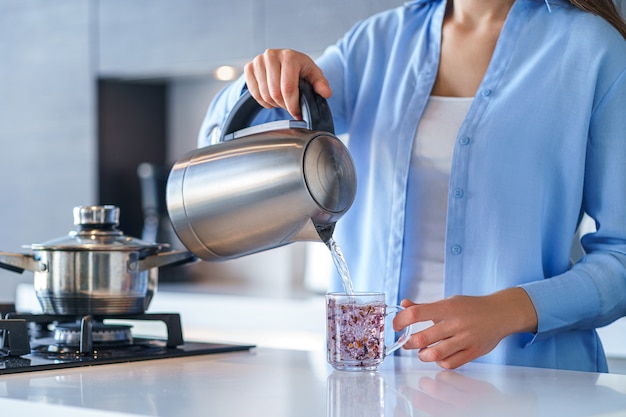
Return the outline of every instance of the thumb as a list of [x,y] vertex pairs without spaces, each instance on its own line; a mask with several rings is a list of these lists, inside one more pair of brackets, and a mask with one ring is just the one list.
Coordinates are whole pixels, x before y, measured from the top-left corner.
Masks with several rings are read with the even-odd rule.
[[319,95],[326,99],[330,98],[332,95],[332,91],[330,87],[326,78],[321,78],[311,83],[315,92]]
[[326,99],[330,98],[332,94],[332,91],[327,80],[322,71],[314,62],[312,64],[304,68],[301,72],[300,77],[310,83],[316,93]]
[[402,307],[406,308],[417,304],[407,299],[403,299],[400,304]]

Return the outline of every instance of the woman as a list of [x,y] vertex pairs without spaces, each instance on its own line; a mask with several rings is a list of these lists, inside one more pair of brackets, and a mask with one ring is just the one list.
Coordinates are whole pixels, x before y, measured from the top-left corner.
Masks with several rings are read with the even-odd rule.
[[[245,85],[264,108],[282,107],[299,119],[297,79],[304,78],[330,103],[337,134],[349,133],[349,147],[355,162],[359,184],[355,204],[336,226],[335,239],[341,246],[358,290],[384,290],[391,305],[401,298],[406,309],[394,319],[395,330],[422,323],[435,323],[413,334],[405,349],[417,350],[420,358],[452,369],[474,360],[507,364],[607,372],[606,358],[595,330],[626,314],[626,44],[626,27],[610,1],[476,0],[417,0],[359,23],[316,61],[290,50],[268,50],[245,67]],[[200,136],[200,144],[205,145],[208,132],[221,123],[244,87],[243,78],[222,92],[211,105]],[[585,256],[571,263],[572,239],[584,213],[594,221],[597,230],[582,237]]]

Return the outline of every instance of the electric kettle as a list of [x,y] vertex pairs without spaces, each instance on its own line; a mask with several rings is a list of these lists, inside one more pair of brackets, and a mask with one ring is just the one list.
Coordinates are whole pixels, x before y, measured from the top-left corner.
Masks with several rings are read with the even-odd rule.
[[201,259],[213,261],[228,260],[274,248],[298,241],[320,241],[327,243],[332,236],[335,224],[349,208],[354,200],[356,189],[356,174],[352,159],[345,145],[335,136],[331,112],[326,100],[314,92],[310,84],[301,81],[299,85],[303,121],[281,120],[252,126],[262,108],[247,90],[240,98],[224,123],[219,142],[190,152],[172,166],[167,182],[166,195],[168,213],[176,234],[188,250]]

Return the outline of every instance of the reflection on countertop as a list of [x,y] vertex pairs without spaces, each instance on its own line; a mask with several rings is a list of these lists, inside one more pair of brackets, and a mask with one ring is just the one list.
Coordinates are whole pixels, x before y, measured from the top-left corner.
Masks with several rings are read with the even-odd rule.
[[454,371],[442,370],[435,365],[420,362],[417,358],[396,356],[388,357],[377,372],[337,372],[326,364],[324,350],[302,351],[260,348],[253,351],[90,367],[9,375],[0,378],[0,407],[5,415],[14,415],[27,404],[35,414],[64,417],[90,415],[87,411],[101,410],[100,416],[114,417],[122,413],[167,417],[182,416],[240,416],[247,415],[281,417],[377,417],[381,416],[410,417],[424,416],[455,417],[496,416],[519,417],[537,416],[554,417],[626,416],[626,375],[616,375],[470,363]]

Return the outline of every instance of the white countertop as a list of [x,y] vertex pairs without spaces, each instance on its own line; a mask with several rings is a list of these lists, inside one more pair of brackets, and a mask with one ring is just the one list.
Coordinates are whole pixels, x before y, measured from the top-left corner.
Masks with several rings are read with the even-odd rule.
[[[255,344],[259,347],[251,351],[69,369],[0,375],[0,414],[5,415],[43,415],[51,417],[177,416],[259,416],[286,417],[331,416],[354,417],[382,416],[503,416],[510,417],[525,416],[575,417],[580,416],[626,417],[626,375],[589,373],[491,365],[469,364],[456,371],[444,371],[435,365],[423,363],[413,357],[389,357],[377,373],[350,373],[333,371],[326,363],[324,345],[324,309],[323,296],[292,300],[278,300],[202,294],[177,294],[161,292],[152,303],[150,311],[181,312],[185,339],[189,341],[222,342]],[[21,305],[37,305],[31,290],[26,286],[17,299]],[[146,322],[138,329],[141,334],[156,335],[162,330]],[[234,310],[246,311],[243,315],[232,314]]]
[[456,371],[445,371],[411,357],[388,357],[377,373],[354,373],[333,371],[325,362],[324,351],[302,351],[259,348],[251,351],[69,369],[6,375],[0,377],[0,409],[3,415],[81,416],[108,417],[130,415],[172,417],[219,416],[270,416],[274,417],[343,416],[480,416],[568,416],[626,416],[626,375],[602,374],[477,364],[469,364]]
[[[184,339],[207,342],[231,342],[245,344],[255,344],[260,347],[280,348],[311,351],[320,348],[325,343],[325,304],[323,295],[311,295],[296,297],[276,297],[212,293],[198,285],[170,285],[160,286],[149,308],[149,312],[180,312],[184,331]],[[608,357],[626,360],[626,316],[607,326],[598,330]],[[20,311],[41,312],[32,284],[20,284],[17,290],[17,304]],[[139,334],[153,336],[165,336],[165,329],[158,323],[133,323]]]

